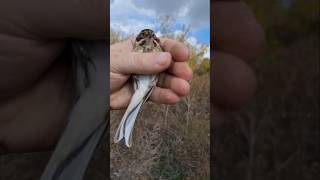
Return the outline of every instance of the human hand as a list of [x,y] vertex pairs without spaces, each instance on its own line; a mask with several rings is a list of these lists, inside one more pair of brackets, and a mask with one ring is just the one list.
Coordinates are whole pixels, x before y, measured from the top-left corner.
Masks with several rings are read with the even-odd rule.
[[11,0],[9,1],[0,1],[0,78],[0,146],[4,146],[9,152],[23,152],[45,150],[52,149],[63,131],[68,119],[69,113],[73,105],[73,83],[70,63],[70,59],[60,55],[64,48],[67,39],[72,38],[86,40],[106,40],[107,21],[109,13],[107,13],[107,0],[90,0],[72,1],[58,0],[54,1],[48,0],[31,0],[27,1]]
[[133,40],[128,40],[112,45],[110,49],[110,105],[111,109],[119,109],[126,108],[128,105],[133,92],[132,85],[129,81],[130,74],[155,74],[160,73],[160,77],[157,86],[153,91],[150,97],[150,100],[158,103],[171,104],[176,103],[184,96],[188,94],[190,87],[188,80],[192,80],[192,71],[186,62],[188,59],[188,49],[181,43],[170,39],[160,38],[161,44],[165,52],[155,53],[142,53],[132,52],[133,46]]
[[214,24],[215,38],[215,45],[213,54],[214,60],[211,76],[211,82],[214,86],[211,90],[213,106],[215,114],[215,122],[219,122],[222,119],[224,110],[237,109],[241,108],[248,103],[253,96],[256,90],[256,79],[253,71],[248,64],[250,62],[258,56],[262,54],[265,48],[265,40],[264,33],[261,27],[257,22],[252,12],[245,3],[238,1],[227,2],[221,1],[212,3],[213,9]]

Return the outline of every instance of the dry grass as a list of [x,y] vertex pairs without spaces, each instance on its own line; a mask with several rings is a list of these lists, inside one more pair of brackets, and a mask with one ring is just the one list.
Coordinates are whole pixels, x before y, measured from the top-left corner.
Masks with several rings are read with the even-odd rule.
[[115,111],[111,113],[111,151],[110,157],[111,161],[111,175],[112,179],[209,179],[210,164],[209,157],[210,130],[209,111],[209,75],[207,74],[200,77],[196,77],[191,83],[191,91],[190,95],[178,104],[172,106],[149,103],[145,105],[138,117],[133,134],[133,146],[128,149],[122,144],[116,144],[112,143],[112,138],[124,111]]
[[237,179],[252,180],[257,179],[262,180],[275,179],[273,180],[288,179],[303,179],[308,180],[319,179],[320,175],[320,147],[319,96],[319,78],[320,74],[319,65],[319,32],[317,31],[304,37],[289,45],[270,51],[253,65],[258,77],[258,92],[256,98],[252,104],[243,110],[232,114],[232,120],[224,124],[216,129],[214,149],[215,160],[215,177],[218,179]]

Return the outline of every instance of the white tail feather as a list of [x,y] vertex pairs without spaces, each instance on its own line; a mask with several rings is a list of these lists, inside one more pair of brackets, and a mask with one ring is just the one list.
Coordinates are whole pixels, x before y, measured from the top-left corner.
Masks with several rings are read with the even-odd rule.
[[124,138],[125,138],[126,145],[131,148],[132,140],[132,133],[134,124],[141,107],[144,102],[147,95],[150,90],[147,88],[143,88],[145,89],[140,89],[136,91],[135,92],[125,113],[116,132],[114,139],[115,144],[116,143],[120,141]]

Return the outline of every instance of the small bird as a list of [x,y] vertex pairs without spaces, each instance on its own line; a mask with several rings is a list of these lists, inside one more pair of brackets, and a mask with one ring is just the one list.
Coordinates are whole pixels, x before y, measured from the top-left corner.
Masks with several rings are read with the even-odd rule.
[[[132,143],[132,133],[134,124],[141,107],[148,99],[157,83],[158,79],[158,74],[152,75],[140,75],[134,74],[132,76],[134,93],[127,108],[125,113],[119,125],[114,138],[114,142],[116,143],[120,141],[125,137],[125,143],[127,147],[131,147]],[[135,40],[133,51],[136,52],[140,52],[144,53],[151,52],[162,52],[163,50],[160,44],[160,40],[151,29],[143,29],[138,35]]]

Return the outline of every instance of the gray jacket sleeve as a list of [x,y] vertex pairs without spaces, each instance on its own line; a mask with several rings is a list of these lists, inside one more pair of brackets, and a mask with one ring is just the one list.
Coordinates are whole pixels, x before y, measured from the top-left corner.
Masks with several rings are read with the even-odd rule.
[[69,121],[51,157],[42,175],[41,180],[79,180],[83,179],[86,170],[94,151],[97,146],[109,123],[109,92],[109,69],[108,50],[107,41],[101,42],[75,42],[72,46],[75,51],[73,51],[76,58],[73,61],[73,69],[77,88],[75,103],[69,117]]

